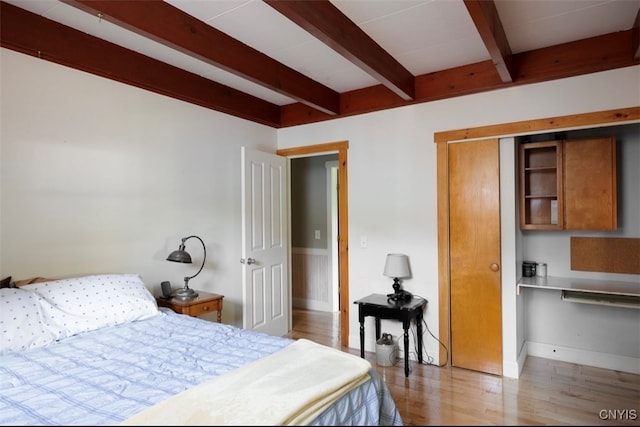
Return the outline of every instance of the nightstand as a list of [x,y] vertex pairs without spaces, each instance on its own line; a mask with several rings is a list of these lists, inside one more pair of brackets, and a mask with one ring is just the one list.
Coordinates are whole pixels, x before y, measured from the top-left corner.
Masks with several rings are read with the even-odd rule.
[[417,335],[418,361],[421,365],[423,361],[422,350],[422,330],[423,312],[427,304],[427,300],[414,295],[411,300],[405,301],[391,301],[387,295],[377,294],[373,294],[359,300],[355,301],[359,306],[360,340],[360,353],[362,358],[366,357],[364,351],[365,343],[365,317],[372,316],[375,318],[375,332],[376,342],[380,337],[381,319],[392,319],[401,321],[403,323],[404,335],[404,365],[405,377],[409,377],[409,336],[408,332],[410,327],[411,321],[415,319],[417,330]]
[[217,311],[217,319],[218,323],[221,323],[222,310],[223,306],[223,295],[205,292],[197,290],[198,297],[189,300],[185,300],[174,298],[167,299],[162,297],[157,296],[156,299],[158,306],[170,308],[177,313],[181,314],[185,314],[193,317],[197,317],[208,312]]

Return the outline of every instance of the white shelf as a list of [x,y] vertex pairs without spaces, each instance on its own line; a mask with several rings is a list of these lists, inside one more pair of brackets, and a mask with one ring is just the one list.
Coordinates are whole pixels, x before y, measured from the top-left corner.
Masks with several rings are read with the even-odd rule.
[[557,290],[561,291],[561,300],[580,303],[605,305],[629,308],[640,308],[640,282],[629,282],[605,280],[570,278],[549,276],[547,277],[522,277],[518,283],[517,288],[517,293],[520,294],[522,288],[531,288]]
[[605,305],[612,306],[630,308],[640,309],[640,296],[617,295],[598,293],[594,293],[575,291],[569,291],[563,290],[561,294],[561,299],[564,301],[587,304]]

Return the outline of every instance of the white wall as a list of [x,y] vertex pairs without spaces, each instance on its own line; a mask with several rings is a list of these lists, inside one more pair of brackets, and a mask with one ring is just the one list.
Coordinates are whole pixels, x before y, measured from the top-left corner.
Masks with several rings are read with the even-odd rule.
[[276,152],[276,133],[274,129],[8,50],[1,49],[1,160],[0,277],[12,275],[15,280],[38,276],[57,277],[110,272],[140,273],[146,283],[158,287],[161,281],[170,280],[174,286],[183,286],[183,277],[195,274],[202,260],[202,248],[196,238],[187,241],[187,249],[194,259],[194,265],[182,265],[165,261],[168,254],[178,248],[181,238],[195,233],[203,239],[207,248],[206,265],[201,274],[189,283],[193,288],[225,294],[223,321],[242,326],[241,251],[240,146]]
[[[640,105],[640,66],[406,107],[325,122],[276,130],[1,48],[0,171],[0,276],[13,275],[16,279],[34,276],[55,276],[107,272],[139,272],[149,284],[171,279],[175,286],[194,269],[163,261],[185,235],[197,234],[207,242],[207,268],[191,283],[196,288],[225,294],[224,322],[241,325],[240,208],[240,147],[244,145],[273,153],[274,149],[349,140],[349,222],[350,299],[391,291],[391,280],[381,274],[387,252],[400,252],[409,254],[414,278],[404,281],[404,288],[429,300],[425,318],[430,333],[438,334],[436,159],[434,132]],[[359,348],[357,310],[351,307],[349,346]],[[428,359],[438,363],[439,343],[426,332],[425,339]],[[504,302],[506,322],[516,322],[515,297]],[[383,330],[399,337],[402,327],[391,321],[383,323]],[[195,241],[188,242],[190,251],[197,260],[200,252]],[[505,346],[516,346],[516,337],[505,336]],[[368,236],[368,248],[359,248],[360,236]],[[373,334],[367,334],[367,349],[374,350]]]
[[[437,267],[436,145],[433,141],[433,133],[452,130],[640,105],[640,67],[630,67],[601,73],[421,104],[330,121],[278,130],[278,147],[283,148],[348,140],[349,243],[350,299],[354,301],[371,293],[388,293],[391,289],[391,281],[382,274],[385,256],[388,252],[401,252],[409,255],[414,278],[404,281],[404,288],[429,300],[425,318],[429,329],[436,337],[439,329]],[[511,283],[511,298],[503,301],[505,322],[517,323],[515,283]],[[356,308],[351,308],[349,347],[359,348],[359,326]],[[505,356],[515,357],[519,350],[516,327],[505,330],[511,335],[505,337]],[[427,333],[424,340],[428,356],[438,363],[439,343]],[[373,318],[367,318],[365,348],[375,351]],[[399,337],[403,330],[398,322],[383,321],[383,331]],[[368,236],[368,248],[359,247],[360,236]],[[518,237],[510,244],[519,247],[521,242]],[[510,365],[517,364],[517,360],[505,360]]]
[[521,356],[520,352],[524,345],[526,338],[518,301],[513,299],[516,292],[516,284],[520,276],[517,267],[521,251],[518,245],[518,223],[517,182],[514,178],[517,172],[517,150],[513,137],[500,138],[500,202],[501,246],[501,278],[503,355],[503,376],[518,378],[522,369],[526,355]]

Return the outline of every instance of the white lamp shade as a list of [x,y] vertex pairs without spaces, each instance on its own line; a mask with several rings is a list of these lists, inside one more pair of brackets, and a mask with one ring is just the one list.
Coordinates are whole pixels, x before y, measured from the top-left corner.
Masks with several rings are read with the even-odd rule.
[[388,254],[386,259],[384,271],[384,275],[389,277],[396,278],[407,278],[411,276],[411,273],[409,263],[408,256],[403,254]]

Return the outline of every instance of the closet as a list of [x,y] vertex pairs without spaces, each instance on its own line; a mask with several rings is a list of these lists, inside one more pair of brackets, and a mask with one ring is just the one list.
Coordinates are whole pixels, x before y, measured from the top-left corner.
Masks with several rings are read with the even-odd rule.
[[[508,229],[514,233],[502,236],[503,246],[505,238],[509,243],[509,252],[501,255],[511,264],[505,266],[484,257],[482,251],[462,256],[456,252],[464,245],[486,244],[486,240],[479,238],[481,230],[474,230],[471,220],[475,221],[476,226],[492,230],[500,243],[500,214],[495,212],[485,217],[478,205],[478,192],[482,190],[479,183],[486,178],[481,171],[485,166],[487,175],[492,175],[501,157],[497,151],[490,155],[491,161],[479,156],[470,162],[466,152],[467,147],[476,144],[484,145],[484,138],[501,138],[505,135],[530,135],[556,132],[560,129],[596,128],[600,125],[610,125],[640,122],[640,106],[566,116],[538,118],[534,120],[439,132],[433,134],[437,147],[438,207],[438,235],[439,337],[442,343],[439,355],[440,362],[487,372],[497,372],[479,364],[473,365],[459,359],[457,353],[466,346],[461,337],[460,324],[473,325],[471,321],[486,322],[496,325],[499,321],[487,318],[499,311],[501,326],[499,340],[489,333],[489,329],[481,328],[483,336],[471,337],[474,343],[467,344],[468,353],[481,348],[486,341],[485,335],[494,340],[493,348],[500,348],[502,359],[500,363],[504,376],[517,377],[520,364],[519,357],[526,339],[523,327],[524,316],[515,291],[520,266],[512,252],[516,243],[519,226],[518,216],[513,216],[515,221]],[[479,308],[462,314],[468,319],[463,323],[455,319],[460,315],[461,306],[458,293],[474,296],[479,300],[488,297],[487,289],[482,287],[483,277],[489,277],[492,264],[496,264],[499,271],[495,274],[502,292],[499,306],[472,300]],[[463,232],[456,231],[459,223],[475,233],[466,238]],[[518,189],[514,188],[514,197],[508,202],[518,206]],[[518,174],[518,150],[514,147],[515,170]],[[475,266],[460,271],[459,265],[464,263]],[[457,284],[468,287],[468,291],[459,291]],[[552,136],[543,141],[563,140]],[[488,195],[494,190],[487,190]]]

